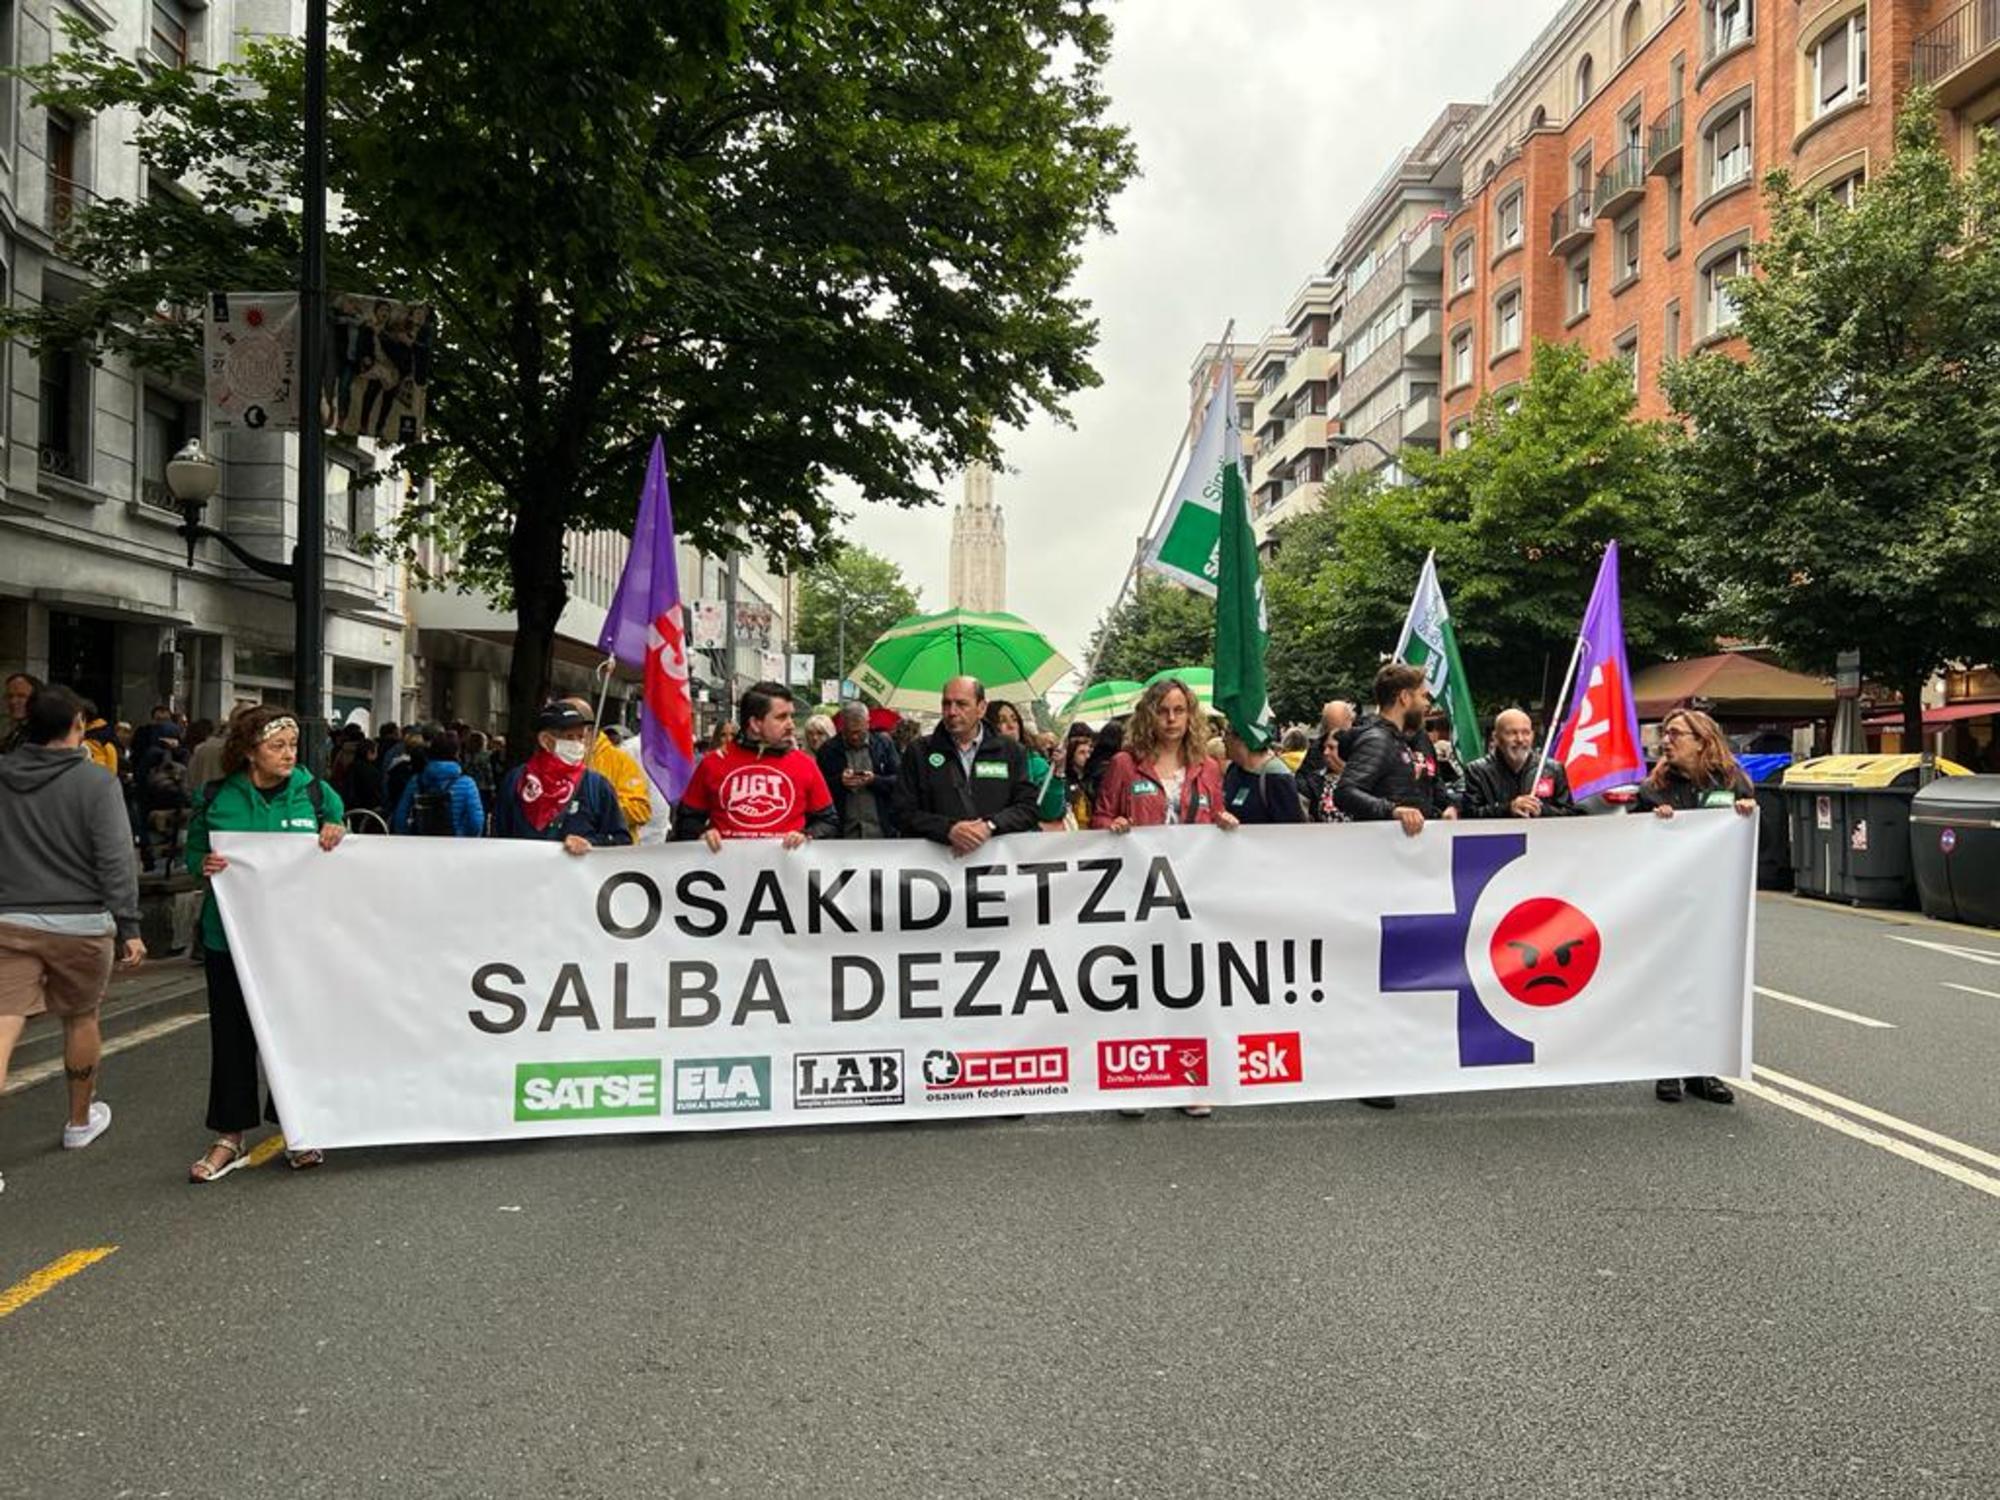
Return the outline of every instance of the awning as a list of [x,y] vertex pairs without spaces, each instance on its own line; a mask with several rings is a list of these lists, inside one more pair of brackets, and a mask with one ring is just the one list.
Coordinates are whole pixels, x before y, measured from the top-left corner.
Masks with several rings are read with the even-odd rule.
[[1836,705],[1832,683],[1784,669],[1749,656],[1733,652],[1651,666],[1634,675],[1633,692],[1640,718],[1655,721],[1676,708],[1688,706],[1693,700],[1707,700],[1719,717],[1748,718],[1830,718]]
[[[1926,730],[1938,728],[1951,723],[2000,715],[2000,701],[1955,703],[1924,710],[1923,725]],[[1874,715],[1863,721],[1868,728],[1898,729],[1904,724],[1901,712]]]

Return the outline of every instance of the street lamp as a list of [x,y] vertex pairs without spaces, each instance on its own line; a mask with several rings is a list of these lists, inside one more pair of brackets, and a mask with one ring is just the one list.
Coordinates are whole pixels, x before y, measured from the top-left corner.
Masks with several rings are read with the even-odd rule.
[[1329,445],[1337,449],[1349,449],[1363,445],[1374,448],[1388,462],[1393,465],[1398,462],[1397,456],[1376,439],[1365,435],[1329,434],[1327,440]]
[[183,523],[177,530],[186,542],[188,565],[193,567],[195,550],[200,540],[216,540],[244,565],[260,575],[289,586],[294,582],[295,566],[291,563],[276,563],[252,553],[224,533],[201,522],[202,511],[219,486],[220,466],[195,438],[186,443],[166,465],[165,482],[182,513]]

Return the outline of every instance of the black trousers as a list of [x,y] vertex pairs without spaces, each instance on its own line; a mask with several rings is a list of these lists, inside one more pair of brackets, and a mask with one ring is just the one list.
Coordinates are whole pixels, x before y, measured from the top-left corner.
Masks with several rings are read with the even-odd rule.
[[[254,1129],[259,1120],[259,1084],[257,1043],[230,952],[210,949],[204,952],[209,1008],[211,1047],[211,1072],[206,1124],[209,1129],[229,1134]],[[274,1101],[266,1100],[262,1119],[277,1121]]]

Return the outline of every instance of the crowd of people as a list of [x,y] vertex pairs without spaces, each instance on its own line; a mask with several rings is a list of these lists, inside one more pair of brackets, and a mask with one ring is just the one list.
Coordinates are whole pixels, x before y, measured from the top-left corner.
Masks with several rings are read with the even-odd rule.
[[[206,882],[228,867],[212,836],[251,830],[312,836],[329,851],[356,829],[406,836],[491,837],[559,843],[568,854],[668,839],[702,842],[717,855],[733,840],[924,838],[968,856],[996,838],[1080,830],[1392,821],[1414,839],[1435,821],[1578,816],[1562,765],[1539,754],[1534,722],[1518,708],[1497,715],[1485,753],[1463,764],[1440,729],[1423,670],[1394,662],[1377,673],[1366,719],[1347,700],[1328,701],[1315,731],[1290,730],[1270,749],[1212,720],[1186,682],[1153,683],[1127,716],[1053,737],[969,676],[944,684],[934,728],[854,702],[800,725],[791,690],[769,681],[752,686],[706,743],[677,807],[659,797],[616,726],[600,726],[588,700],[561,697],[540,709],[529,753],[510,766],[505,742],[463,725],[341,729],[324,780],[300,763],[300,720],[282,706],[244,705],[222,726],[185,722],[163,705],[139,731],[105,722],[77,693],[18,674],[6,679],[0,760],[0,1084],[27,1019],[45,1011],[61,1023],[68,1090],[63,1146],[79,1150],[109,1127],[110,1106],[98,1096],[98,1013],[114,967],[143,963],[137,874],[159,861],[162,844]],[[259,1094],[257,1043],[213,895],[203,899],[197,942],[209,994],[211,1065],[206,1125],[214,1140],[188,1170],[191,1182],[213,1183],[247,1162],[246,1134],[277,1113]],[[1717,724],[1704,713],[1679,709],[1661,723],[1662,756],[1628,805],[1659,818],[1716,806],[1754,815],[1753,789]],[[1719,1078],[1659,1079],[1657,1097],[1732,1101]],[[318,1165],[319,1152],[288,1152],[295,1169]]]

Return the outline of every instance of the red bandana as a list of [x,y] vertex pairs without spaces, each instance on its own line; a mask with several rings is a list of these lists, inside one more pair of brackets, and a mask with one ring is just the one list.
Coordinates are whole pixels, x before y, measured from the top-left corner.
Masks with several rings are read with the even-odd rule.
[[567,806],[586,770],[585,764],[570,766],[547,749],[539,749],[525,764],[518,789],[523,815],[537,832],[544,830]]

